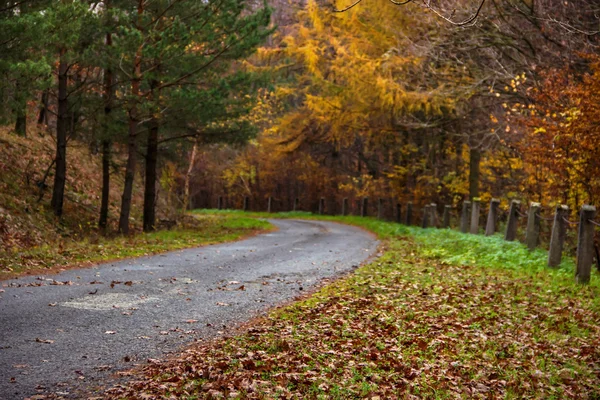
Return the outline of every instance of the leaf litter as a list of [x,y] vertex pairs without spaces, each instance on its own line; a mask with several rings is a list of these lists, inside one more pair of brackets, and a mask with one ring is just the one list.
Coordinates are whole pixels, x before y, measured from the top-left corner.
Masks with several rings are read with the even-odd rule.
[[108,399],[235,398],[324,398],[339,399],[356,398],[387,399],[410,398],[568,398],[591,399],[600,397],[600,314],[597,287],[560,286],[551,282],[552,276],[541,274],[535,276],[515,269],[486,268],[475,265],[445,264],[423,254],[412,238],[388,239],[386,253],[373,263],[359,269],[351,276],[333,283],[307,299],[273,312],[240,335],[197,345],[170,361],[154,361],[136,374],[131,382],[109,389]]

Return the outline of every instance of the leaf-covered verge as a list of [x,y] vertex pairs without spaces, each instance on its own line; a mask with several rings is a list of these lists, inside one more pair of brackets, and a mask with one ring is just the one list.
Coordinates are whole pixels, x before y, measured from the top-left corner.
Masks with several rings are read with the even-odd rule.
[[546,254],[542,250],[529,253],[520,243],[506,243],[501,238],[466,235],[447,230],[410,228],[368,219],[346,218],[345,222],[361,225],[379,233],[385,240],[385,252],[382,257],[302,301],[275,311],[241,334],[188,349],[176,359],[148,365],[137,381],[110,389],[110,399],[299,398],[346,399],[351,398],[600,398],[600,277],[594,276],[589,286],[578,286],[573,282],[572,261],[568,260],[558,271],[545,268]]
[[193,218],[186,218],[183,223],[171,230],[166,230],[149,233],[142,233],[131,236],[103,237],[104,236],[87,237],[77,241],[70,241],[60,242],[58,246],[52,245],[44,245],[17,252],[0,252],[0,279],[7,278],[28,273],[42,273],[46,271],[55,271],[65,266],[78,267],[100,262],[159,253],[202,245],[206,245],[237,240],[243,237],[270,230],[274,227],[265,220],[229,214],[197,216]]

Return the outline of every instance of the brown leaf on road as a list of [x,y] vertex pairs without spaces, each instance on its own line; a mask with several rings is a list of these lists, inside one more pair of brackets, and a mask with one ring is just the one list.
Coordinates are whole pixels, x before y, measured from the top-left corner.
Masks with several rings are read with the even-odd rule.
[[54,340],[44,339],[37,338],[36,337],[35,342],[47,344],[53,344],[55,342]]

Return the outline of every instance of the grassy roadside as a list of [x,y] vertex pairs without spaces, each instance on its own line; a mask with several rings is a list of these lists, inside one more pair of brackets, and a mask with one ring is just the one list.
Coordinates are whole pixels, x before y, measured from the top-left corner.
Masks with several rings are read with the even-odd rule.
[[573,283],[572,262],[568,259],[558,271],[545,268],[546,254],[542,251],[529,252],[520,243],[508,243],[497,237],[488,238],[444,230],[410,228],[374,220],[348,217],[328,218],[362,226],[380,235],[387,249],[382,257],[303,301],[275,311],[244,333],[232,338],[221,339],[186,351],[176,360],[149,365],[140,379],[126,387],[113,388],[110,395],[115,399],[175,398],[190,399],[213,398],[317,398],[330,399],[366,398],[377,399],[412,398],[600,398],[600,277],[594,275],[589,286],[581,287]]
[[0,252],[0,280],[27,274],[55,272],[66,267],[80,267],[100,262],[147,255],[197,246],[233,241],[253,234],[269,230],[273,227],[266,221],[241,215],[213,214],[204,214],[188,220],[184,226],[162,231],[146,234],[139,234],[127,237],[119,236],[108,238],[99,235],[79,241],[68,240],[55,246],[46,245],[26,250]]

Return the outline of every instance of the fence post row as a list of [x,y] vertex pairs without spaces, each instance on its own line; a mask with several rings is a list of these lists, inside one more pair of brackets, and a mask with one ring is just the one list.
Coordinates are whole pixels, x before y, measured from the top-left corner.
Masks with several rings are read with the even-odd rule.
[[272,197],[268,197],[268,201],[267,212],[270,213],[272,212]]
[[539,243],[540,227],[541,223],[540,216],[541,204],[539,203],[532,202],[529,209],[527,218],[526,237],[526,244],[529,250],[532,251],[537,247]]
[[480,201],[478,198],[474,198],[472,204],[472,211],[471,216],[470,233],[473,234],[477,234],[479,231],[479,222],[481,206]]
[[221,196],[219,196],[217,200],[217,208],[218,210],[222,210],[223,208],[223,197]]
[[554,268],[558,267],[561,262],[563,248],[566,237],[567,223],[566,219],[569,213],[569,208],[565,205],[560,205],[556,208],[551,236],[548,258],[548,266]]
[[445,205],[444,209],[443,220],[443,228],[449,228],[450,226],[450,215],[452,208],[453,207],[449,205]]
[[593,262],[594,252],[594,234],[595,228],[592,222],[596,215],[596,207],[589,205],[584,205],[581,210],[580,217],[578,238],[577,255],[576,282],[583,284],[587,284],[590,280],[591,267]]
[[491,236],[495,234],[496,230],[496,226],[498,214],[498,210],[500,203],[500,199],[492,199],[490,203],[490,208],[489,208],[485,234],[487,236]]
[[401,223],[402,219],[402,215],[401,210],[402,212],[402,207],[400,203],[397,203],[396,206],[396,221],[397,223]]
[[512,200],[510,206],[508,218],[505,235],[505,241],[515,241],[517,233],[518,215],[521,202],[517,200]]
[[384,209],[384,200],[381,198],[379,198],[378,201],[378,211],[377,218],[379,219],[383,219]]
[[342,214],[343,216],[347,216],[348,214],[348,198],[344,198],[343,200],[342,207]]
[[319,201],[319,214],[322,215],[324,214],[325,208],[325,198],[321,197]]
[[243,209],[244,211],[248,211],[249,209],[249,197],[247,196],[244,197]]
[[299,199],[297,196],[294,200],[293,209],[293,211],[298,211],[299,205]]
[[467,233],[469,229],[469,223],[471,203],[470,201],[464,201],[462,207],[460,229],[462,233]]

